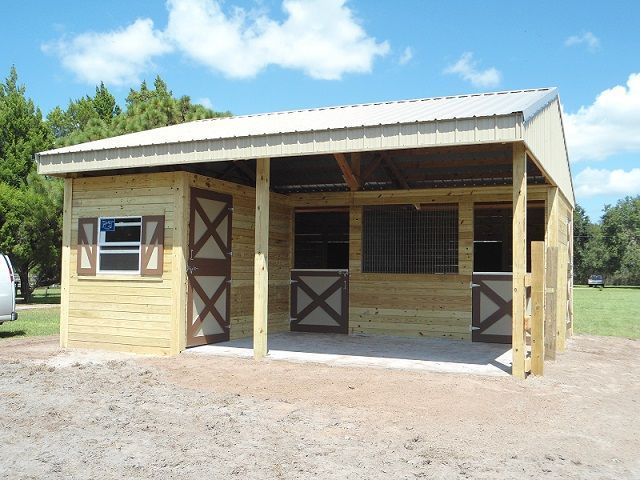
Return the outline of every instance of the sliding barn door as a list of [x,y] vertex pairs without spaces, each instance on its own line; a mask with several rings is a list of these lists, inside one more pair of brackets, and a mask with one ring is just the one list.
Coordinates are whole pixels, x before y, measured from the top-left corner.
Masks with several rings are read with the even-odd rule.
[[230,328],[230,305],[232,214],[232,197],[192,187],[190,199],[189,257],[187,270],[188,282],[187,327],[187,346],[195,346],[229,340]]

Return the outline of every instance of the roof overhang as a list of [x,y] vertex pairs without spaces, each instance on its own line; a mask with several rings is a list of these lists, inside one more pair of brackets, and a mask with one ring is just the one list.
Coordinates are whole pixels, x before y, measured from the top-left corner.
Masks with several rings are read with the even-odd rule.
[[169,143],[78,151],[44,152],[36,155],[39,174],[62,176],[75,173],[132,168],[157,167],[207,162],[218,162],[259,158],[296,157],[309,155],[390,150],[443,146],[450,146],[517,141],[522,140],[523,115],[519,113],[506,115],[455,119],[319,130],[203,140],[193,140]]

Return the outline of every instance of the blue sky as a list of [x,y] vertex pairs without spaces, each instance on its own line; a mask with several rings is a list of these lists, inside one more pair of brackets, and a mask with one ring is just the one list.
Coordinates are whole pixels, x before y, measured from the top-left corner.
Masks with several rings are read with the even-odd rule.
[[549,86],[560,87],[577,197],[593,220],[599,219],[603,205],[640,192],[640,33],[636,26],[640,15],[640,2],[539,1],[535,2],[477,1],[273,0],[195,0],[90,2],[77,0],[35,1],[10,2],[4,9],[7,18],[0,33],[0,74],[5,76],[14,64],[29,95],[46,113],[55,106],[94,91],[95,84],[103,80],[120,101],[143,79],[151,80],[159,73],[177,95],[185,94],[216,109],[239,114],[374,101]]

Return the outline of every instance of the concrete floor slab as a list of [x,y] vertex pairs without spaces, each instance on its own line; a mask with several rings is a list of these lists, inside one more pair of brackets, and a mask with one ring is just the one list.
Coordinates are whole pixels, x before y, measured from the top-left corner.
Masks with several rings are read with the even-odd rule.
[[[351,335],[287,332],[272,334],[268,337],[269,353],[268,358],[272,360],[281,360],[299,363],[310,362],[341,366],[357,366],[453,373],[461,373],[485,375],[509,375],[511,371],[511,350],[510,345],[466,342],[434,338]],[[245,338],[227,342],[190,348],[187,353],[245,358],[253,357],[252,338]]]

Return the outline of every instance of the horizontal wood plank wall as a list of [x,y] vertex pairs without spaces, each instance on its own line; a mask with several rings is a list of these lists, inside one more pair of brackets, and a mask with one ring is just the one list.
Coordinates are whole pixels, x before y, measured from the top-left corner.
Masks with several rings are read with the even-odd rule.
[[[175,173],[145,174],[73,179],[69,263],[69,280],[67,331],[62,333],[69,347],[95,348],[142,353],[171,354],[172,320],[172,273],[174,229]],[[83,217],[114,216],[135,216],[139,215],[165,215],[165,234],[163,275],[156,278],[133,275],[99,275],[92,277],[77,276],[77,253],[78,219]]]
[[[230,335],[231,339],[246,337],[253,335],[253,288],[255,201],[255,192],[254,188],[197,175],[189,174],[189,182],[191,186],[233,195],[232,242],[231,326]],[[291,209],[286,196],[271,193],[270,204],[269,260],[269,319],[268,332],[273,333],[289,330],[289,323],[291,251],[290,245],[291,225]]]
[[[473,268],[473,202],[512,202],[512,187],[502,187],[409,190],[297,194],[289,196],[292,207],[327,207],[350,206],[350,251],[349,255],[350,275],[349,285],[350,317],[350,333],[356,333],[443,337],[471,341],[472,306],[470,285]],[[440,203],[457,203],[459,208],[459,273],[438,275],[396,274],[367,274],[361,272],[362,236],[362,207],[366,205],[405,204],[435,204]],[[530,186],[528,195],[530,200],[542,200],[546,198],[547,186]]]

